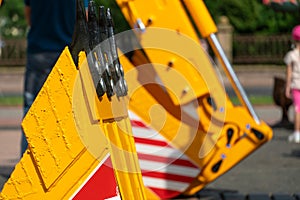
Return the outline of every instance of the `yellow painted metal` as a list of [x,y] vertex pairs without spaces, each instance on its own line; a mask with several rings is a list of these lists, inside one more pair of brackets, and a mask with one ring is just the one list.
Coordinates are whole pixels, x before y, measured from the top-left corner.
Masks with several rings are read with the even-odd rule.
[[[147,27],[162,27],[168,29],[176,30],[179,33],[188,35],[196,40],[197,36],[194,30],[187,28],[192,25],[191,21],[186,17],[186,14],[182,5],[178,0],[173,1],[159,0],[148,2],[144,0],[116,0],[124,15],[126,19],[131,26],[136,28],[138,20],[139,18],[143,24]],[[167,14],[165,13],[175,13],[173,14]]]
[[[212,117],[221,122],[224,121],[225,113],[221,111],[226,109],[227,97],[224,89],[217,78],[211,65],[203,49],[192,40],[179,36],[174,32],[166,30],[154,29],[146,29],[150,39],[145,38],[145,43],[153,41],[150,50],[144,50],[155,60],[154,64],[147,64],[138,62],[142,59],[143,54],[137,52],[132,59],[136,67],[135,69],[132,64],[124,63],[125,77],[129,84],[130,109],[143,118],[146,122],[150,124],[172,142],[172,144],[184,151],[191,144],[191,137],[184,137],[188,133],[193,137],[197,132],[202,123],[206,122],[203,120],[195,119],[189,115],[187,111],[182,110],[181,106],[190,105],[195,109],[198,107],[198,98],[206,99],[209,95],[215,99],[215,104],[222,109],[212,112],[207,121],[209,124]],[[172,54],[173,57],[180,59],[179,54],[183,58],[194,58],[193,63],[201,63],[201,65],[193,66],[190,61],[182,59],[182,63],[176,63],[170,68],[162,64],[159,59]],[[163,39],[156,43],[152,38],[157,38],[157,33],[162,38],[170,38],[174,37],[175,42],[183,39],[186,49],[192,49],[192,51],[186,51],[181,49],[181,43],[170,46],[167,39]],[[216,126],[211,126],[207,125],[203,131],[216,132],[220,132],[223,124]],[[176,143],[173,138],[179,134],[184,134]],[[169,52],[164,52],[160,49],[166,49],[167,46],[173,49]],[[163,87],[159,85],[158,79],[162,80]],[[178,88],[184,85],[184,89],[179,92]],[[157,111],[154,111],[153,105],[156,105]],[[121,57],[121,61],[124,62],[124,57]],[[166,114],[157,114],[165,111]],[[165,128],[164,132],[161,127]],[[150,116],[151,112],[154,116]],[[166,94],[165,90],[169,91]],[[151,45],[144,45],[147,47]]]
[[208,10],[203,1],[204,0],[183,0],[184,3],[189,11],[189,12],[194,20],[195,23],[200,32],[202,37],[206,38],[210,35],[217,32],[218,31],[216,26]]
[[[154,67],[157,71],[162,70],[149,65],[150,64],[136,67],[128,61],[126,57],[122,55],[121,60],[123,64],[125,72],[125,77],[128,83],[130,100],[129,105],[130,110],[139,115],[144,121],[170,141],[172,144],[183,152],[197,164],[201,171],[194,181],[187,190],[185,194],[193,194],[204,187],[227,171],[267,141],[271,139],[272,135],[272,131],[268,125],[263,122],[259,125],[255,123],[247,111],[242,107],[233,106],[223,90],[218,89],[216,85],[212,85],[213,89],[206,88],[206,93],[199,97],[195,96],[193,101],[186,103],[193,105],[199,117],[199,122],[191,117],[183,110],[179,107],[185,104],[174,104],[169,95],[158,85],[154,79],[149,80],[150,74]],[[213,110],[212,106],[206,101],[209,96],[217,100],[219,110]],[[258,130],[264,135],[264,139],[260,140],[252,134],[252,129]],[[219,160],[223,160],[222,166],[217,172],[213,172],[211,169]],[[228,145],[227,131],[233,129],[233,137]],[[174,85],[166,85],[167,88],[175,87],[182,82],[177,79],[178,83]],[[195,78],[203,79],[199,74],[193,74]],[[209,86],[201,85],[198,86],[202,89]],[[133,60],[143,60],[143,58],[133,58]],[[147,73],[147,77],[142,75]],[[181,68],[181,70],[189,70]],[[143,80],[143,77],[148,80]]]
[[42,179],[36,168],[37,164],[33,159],[29,151],[27,151],[23,156],[20,162],[16,166],[12,174],[9,179],[5,184],[3,189],[0,195],[0,199],[6,200],[15,199],[26,199],[30,200],[35,199],[69,199],[69,198],[83,182],[98,164],[98,160],[93,157],[88,151],[81,152],[75,160],[71,164],[68,168],[50,188],[46,188]]
[[[139,33],[137,36],[142,46],[147,53],[147,55],[152,63],[157,63],[163,66],[172,65],[168,69],[173,69],[180,66],[186,69],[179,72],[186,78],[188,76],[189,83],[176,84],[172,91],[174,94],[172,98],[175,103],[179,103],[174,96],[181,97],[182,103],[191,101],[195,95],[200,97],[204,92],[200,86],[207,84],[202,82],[204,79],[209,80],[213,78],[211,82],[217,81],[215,78],[207,73],[211,73],[212,69],[205,67],[202,74],[203,78],[199,79],[193,77],[194,72],[191,66],[194,64],[194,60],[186,60],[183,54],[187,54],[189,50],[190,46],[195,46],[195,44],[199,44],[199,39],[180,1],[166,1],[158,0],[150,3],[140,0],[116,0],[121,9],[125,17],[132,27],[132,28],[136,27],[136,20],[141,19],[148,29],[143,33]],[[166,73],[160,77],[164,83],[165,79],[169,76],[170,70],[165,70]],[[202,65],[206,66],[207,59],[205,58]],[[169,78],[168,81],[176,81],[178,80]],[[206,57],[202,52],[199,56]],[[189,88],[193,86],[193,90]],[[183,92],[185,96],[181,96]],[[207,68],[209,71],[205,72]]]
[[[85,88],[84,95],[90,105],[88,107],[94,108],[97,112],[97,118],[102,130],[109,142],[109,151],[111,154],[112,165],[114,169],[117,181],[122,199],[146,199],[145,190],[143,183],[132,133],[130,121],[128,117],[128,112],[126,100],[127,97],[118,97],[114,96],[109,99],[104,95],[100,102],[96,95],[95,91],[87,64],[85,63],[80,66],[81,81]],[[92,136],[87,143],[84,136],[83,140],[87,147],[95,145],[90,145],[90,142],[94,143],[96,137]],[[95,151],[97,145],[89,151],[93,154],[97,155],[99,150]],[[103,141],[98,139],[96,141]]]
[[[101,161],[110,154],[117,182],[122,199],[146,199],[140,171],[127,112],[125,108],[120,109],[112,115],[111,112],[105,111],[111,109],[112,104],[105,96],[101,102],[96,97],[95,91],[85,59],[85,53],[81,53],[79,59],[79,71],[76,67],[67,47],[61,55],[36,99],[22,123],[29,145],[27,150],[13,172],[0,194],[0,199],[70,199]],[[114,101],[123,102],[120,98]],[[98,118],[103,116],[107,118]]]
[[[24,154],[21,160],[16,166],[10,178],[5,184],[3,189],[0,195],[0,199],[67,199],[72,195],[98,164],[99,162],[86,148],[81,141],[77,131],[76,125],[74,122],[72,111],[72,105],[74,84],[78,73],[67,48],[61,55],[52,71],[28,113],[23,120],[22,125],[29,143],[29,148]],[[107,143],[103,142],[100,148],[104,151],[98,153],[99,159],[106,157],[109,152],[107,149]],[[102,138],[105,142],[104,134]]]
[[[197,34],[182,6],[180,1],[168,1],[158,0],[154,1],[130,0],[116,0],[126,19],[135,30],[138,41],[143,49],[143,53],[136,49],[129,61],[124,55],[120,58],[125,70],[125,75],[129,88],[129,108],[163,136],[186,155],[202,170],[184,193],[190,196],[223,174],[262,145],[272,138],[272,129],[262,121],[258,125],[244,106],[233,105],[226,93],[218,69],[214,66],[206,53],[201,47]],[[191,14],[201,18],[204,12],[204,17],[196,23],[204,29],[200,31],[203,36],[216,32],[217,30],[202,0],[200,0],[196,5]],[[141,19],[146,28],[145,30],[137,28],[137,19]]]
[[[129,88],[129,99],[113,97],[109,100],[105,95],[101,101],[96,97],[95,91],[85,59],[85,54],[81,53],[78,71],[67,48],[62,54],[33,105],[26,116],[22,124],[29,143],[29,148],[26,152],[0,194],[0,199],[69,199],[100,161],[110,154],[120,192],[122,199],[158,199],[157,195],[144,188],[132,135],[130,123],[127,114],[127,106],[180,150],[185,154],[201,169],[200,173],[185,191],[187,195],[193,194],[223,174],[272,137],[272,130],[263,121],[258,125],[244,108],[232,104],[226,93],[216,70],[203,49],[199,45],[199,39],[180,1],[172,1],[158,0],[153,1],[129,0],[116,0],[129,23],[134,27],[138,27],[138,22],[142,22],[147,27],[146,31],[136,33],[147,57],[140,51],[135,51],[130,63],[124,55],[121,58]],[[207,15],[197,24],[204,29],[199,31],[204,36],[217,30]],[[207,12],[202,0],[196,4],[201,8],[199,12],[201,16],[202,9]],[[228,131],[234,132],[230,141],[227,135]]]

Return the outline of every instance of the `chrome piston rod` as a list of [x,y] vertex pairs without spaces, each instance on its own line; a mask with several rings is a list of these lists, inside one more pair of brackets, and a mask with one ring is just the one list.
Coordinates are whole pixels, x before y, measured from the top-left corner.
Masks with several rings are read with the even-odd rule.
[[208,41],[213,49],[214,52],[220,60],[227,73],[227,75],[229,75],[230,80],[233,85],[235,92],[236,92],[239,99],[244,106],[246,106],[249,112],[257,124],[260,124],[260,121],[253,108],[241,84],[225,54],[215,34],[210,34],[208,38],[207,37]]

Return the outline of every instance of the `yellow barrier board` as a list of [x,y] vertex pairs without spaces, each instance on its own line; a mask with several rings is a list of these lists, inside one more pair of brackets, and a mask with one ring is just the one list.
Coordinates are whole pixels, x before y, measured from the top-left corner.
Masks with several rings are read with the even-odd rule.
[[[120,109],[109,116],[105,110],[109,110],[113,104],[105,96],[102,101],[98,99],[93,85],[85,58],[85,54],[81,53],[79,71],[75,66],[67,47],[61,55],[36,99],[22,123],[29,145],[28,149],[16,167],[0,194],[0,199],[104,199],[113,197],[127,199],[145,199],[145,193],[134,145],[130,122],[128,118],[127,109]],[[123,100],[114,99],[113,102],[124,105]],[[100,185],[104,186],[96,190],[91,190]],[[100,118],[104,115],[108,118]]]

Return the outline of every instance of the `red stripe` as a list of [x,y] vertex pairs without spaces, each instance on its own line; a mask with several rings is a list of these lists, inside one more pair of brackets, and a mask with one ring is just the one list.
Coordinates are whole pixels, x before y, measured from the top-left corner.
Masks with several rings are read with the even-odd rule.
[[136,143],[148,144],[158,146],[165,147],[167,147],[174,148],[170,146],[169,145],[167,142],[163,141],[156,140],[145,138],[141,138],[135,137],[134,139]]
[[131,121],[131,125],[134,127],[139,127],[148,129],[148,126],[143,123],[142,121],[134,120],[129,120]]
[[86,199],[101,200],[113,197],[117,195],[117,189],[116,191],[117,185],[113,168],[109,166],[111,166],[111,160],[109,156],[107,159],[95,173],[80,190],[75,196],[72,200],[79,200]]
[[168,163],[174,165],[184,166],[187,167],[194,168],[198,169],[199,168],[188,160],[172,158],[159,156],[152,155],[148,154],[138,153],[138,158],[141,160],[146,160],[159,162],[164,163]]
[[151,172],[142,170],[142,176],[144,177],[148,177],[162,179],[166,181],[166,182],[170,180],[171,181],[175,181],[185,183],[190,183],[196,178],[194,177],[189,177],[180,175],[170,174],[168,173],[154,172],[155,171]]

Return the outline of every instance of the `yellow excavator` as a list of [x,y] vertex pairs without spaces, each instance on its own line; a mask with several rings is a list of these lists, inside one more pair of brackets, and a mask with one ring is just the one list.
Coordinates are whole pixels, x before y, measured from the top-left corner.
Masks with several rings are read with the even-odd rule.
[[[110,10],[100,6],[97,17],[94,1],[90,1],[87,22],[81,1],[77,0],[77,22],[72,45],[64,50],[31,108],[22,123],[29,145],[28,149],[5,185],[0,195],[0,199],[168,199],[180,196],[192,196],[226,172],[262,145],[272,138],[272,130],[267,124],[258,118],[245,92],[220,45],[216,36],[217,28],[202,0],[183,0],[179,1],[163,0],[148,1],[142,0],[115,0],[132,29],[115,35]],[[228,78],[241,104],[235,105],[227,94],[221,76],[222,72]],[[207,39],[220,64],[219,69],[201,45],[200,39]]]
[[[157,160],[164,155],[160,152],[148,152],[154,158],[144,159],[145,146],[148,142],[153,149],[155,137],[140,141],[138,130],[133,127],[133,134],[137,136],[136,144],[143,177],[145,185],[162,198],[171,198],[179,194],[192,195],[223,174],[272,137],[272,131],[269,126],[258,118],[244,90],[232,68],[216,36],[217,28],[202,0],[163,1],[121,0],[116,1],[126,20],[130,25],[138,43],[130,49],[128,44],[119,47],[126,56],[120,56],[125,72],[125,78],[128,82],[129,92],[129,110],[152,130],[162,136],[167,147],[181,152],[182,156],[175,156],[172,161],[165,161],[165,165],[158,165]],[[234,105],[226,93],[222,79],[219,74],[223,72],[227,76],[239,100],[241,105]],[[206,39],[218,59],[221,67],[217,69],[201,44],[200,39]],[[120,42],[134,39],[126,39],[128,33],[120,36]],[[155,163],[151,169],[154,173],[148,173],[151,163],[151,159]],[[158,175],[157,165],[162,172]],[[179,167],[189,167],[181,171]],[[182,173],[176,173],[177,168]],[[194,171],[194,165],[198,170]],[[163,184],[157,184],[160,180]]]

